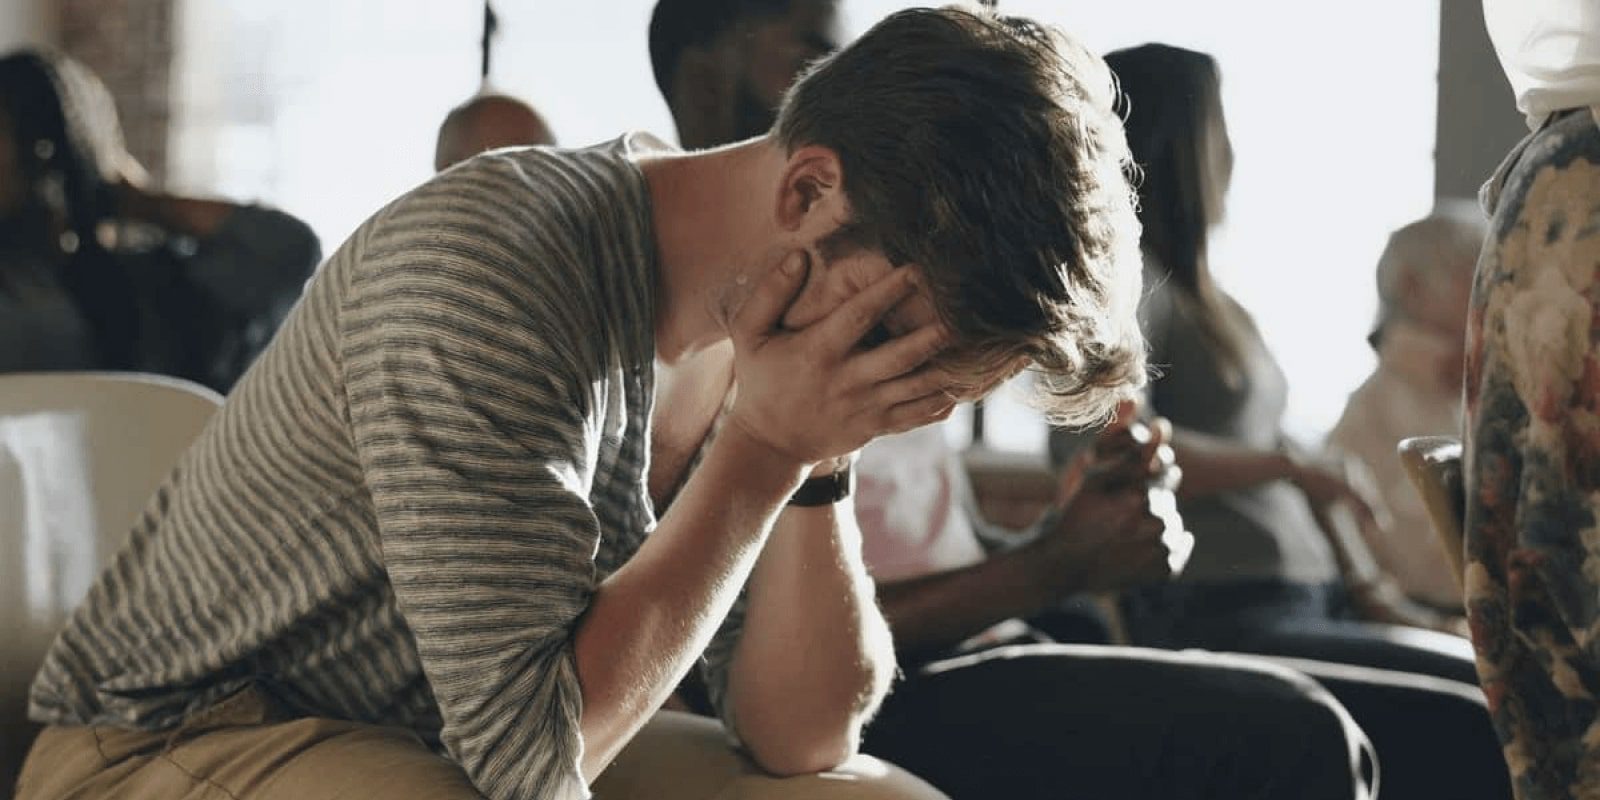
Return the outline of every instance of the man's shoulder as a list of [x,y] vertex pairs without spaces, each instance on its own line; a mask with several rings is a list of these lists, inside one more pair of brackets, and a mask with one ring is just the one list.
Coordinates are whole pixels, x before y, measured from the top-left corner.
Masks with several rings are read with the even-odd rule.
[[366,248],[360,273],[377,271],[390,277],[410,266],[435,273],[430,278],[516,276],[526,279],[540,273],[566,280],[577,278],[598,243],[618,240],[618,231],[635,231],[647,207],[642,178],[618,140],[587,148],[568,150],[539,147],[506,149],[481,155],[436,176],[401,196],[363,226]]
[[473,158],[426,181],[401,199],[401,205],[429,207],[441,204],[458,213],[500,222],[513,229],[528,222],[530,213],[559,220],[561,215],[604,215],[637,201],[643,178],[631,161],[622,139],[582,148],[522,147],[492,151]]

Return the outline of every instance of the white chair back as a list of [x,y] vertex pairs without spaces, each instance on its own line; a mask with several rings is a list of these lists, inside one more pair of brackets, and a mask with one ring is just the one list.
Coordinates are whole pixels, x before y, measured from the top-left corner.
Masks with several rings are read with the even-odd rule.
[[0,798],[8,795],[33,731],[25,721],[26,693],[34,672],[57,631],[123,541],[148,500],[222,402],[216,392],[185,381],[136,373],[28,373],[0,375],[0,633],[5,639],[0,645]]

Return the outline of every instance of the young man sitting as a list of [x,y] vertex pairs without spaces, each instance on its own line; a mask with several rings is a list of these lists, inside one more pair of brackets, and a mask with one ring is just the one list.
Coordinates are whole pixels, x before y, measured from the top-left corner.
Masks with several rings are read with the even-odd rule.
[[[1143,348],[1133,314],[1141,283],[1125,150],[1104,65],[1040,26],[977,12],[923,9],[898,13],[812,71],[789,95],[771,135],[705,153],[665,153],[637,135],[580,151],[502,150],[451,169],[378,211],[322,267],[283,329],[149,505],[124,548],[55,643],[32,689],[31,717],[48,724],[23,770],[21,798],[227,795],[240,799],[336,796],[582,798],[702,655],[705,678],[730,733],[767,772],[794,776],[845,762],[895,672],[890,643],[848,519],[834,512],[842,460],[876,436],[922,426],[1030,362],[1043,377],[1043,400],[1062,421],[1100,419],[1143,381]],[[655,361],[681,368],[720,346],[731,349],[732,409],[686,480],[645,457],[697,449],[713,412],[656,390]],[[653,417],[679,421],[652,443]]]

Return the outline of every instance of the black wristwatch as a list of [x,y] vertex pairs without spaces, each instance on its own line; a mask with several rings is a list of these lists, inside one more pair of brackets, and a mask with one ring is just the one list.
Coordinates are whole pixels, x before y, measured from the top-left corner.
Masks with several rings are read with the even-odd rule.
[[806,479],[787,501],[788,505],[803,507],[819,507],[832,505],[850,496],[854,487],[854,478],[852,465],[847,464],[831,474]]

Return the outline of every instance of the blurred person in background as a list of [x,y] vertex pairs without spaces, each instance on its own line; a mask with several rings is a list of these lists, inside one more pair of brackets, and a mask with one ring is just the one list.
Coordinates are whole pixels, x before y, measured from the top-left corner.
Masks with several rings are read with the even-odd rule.
[[451,110],[438,131],[434,159],[434,170],[439,172],[486,151],[509,146],[556,145],[555,137],[541,115],[523,100],[495,90],[491,84],[493,47],[499,30],[498,18],[487,1],[484,7],[484,21],[481,40],[480,89],[475,95]]
[[1411,622],[1413,609],[1391,596],[1376,593],[1369,552],[1344,517],[1371,518],[1370,506],[1339,470],[1296,449],[1281,429],[1288,385],[1250,316],[1212,277],[1207,245],[1211,228],[1221,219],[1233,158],[1222,110],[1219,71],[1210,55],[1154,43],[1107,56],[1125,94],[1129,143],[1142,172],[1139,191],[1148,294],[1142,316],[1157,377],[1148,388],[1148,410],[1172,420],[1173,446],[1186,478],[1179,492],[1180,508],[1197,541],[1191,564],[1178,582],[1129,595],[1127,618],[1134,641],[1162,646],[1190,646],[1310,657],[1434,675],[1470,684],[1474,680],[1468,643],[1459,637],[1418,629],[1402,643],[1370,622]]
[[[1133,643],[1168,648],[1198,648],[1261,654],[1304,667],[1333,692],[1372,737],[1384,771],[1383,796],[1505,797],[1509,788],[1465,638],[1418,626],[1443,620],[1390,588],[1357,527],[1374,516],[1362,495],[1345,479],[1343,469],[1294,447],[1282,430],[1287,382],[1251,317],[1214,279],[1208,253],[1211,230],[1222,219],[1234,159],[1221,102],[1221,75],[1213,57],[1160,43],[1111,52],[1106,59],[1120,84],[1129,146],[1141,171],[1139,190],[1147,295],[1141,315],[1155,377],[1146,390],[1146,413],[1171,420],[1176,461],[1185,477],[1178,491],[1179,510],[1196,543],[1186,571],[1174,581],[1124,592],[1124,620]],[[1051,436],[1054,455],[1064,459],[1079,438],[1059,431]],[[1283,268],[1301,268],[1289,258]]]
[[782,98],[806,64],[836,51],[842,43],[837,0],[668,0],[657,4],[650,23],[648,43],[655,82],[675,120],[680,144],[687,149],[703,149],[750,138],[769,131]]
[[[1385,578],[1393,578],[1393,590],[1454,620],[1462,615],[1462,588],[1418,494],[1405,474],[1396,451],[1399,440],[1420,435],[1456,435],[1461,425],[1461,388],[1465,351],[1465,333],[1473,270],[1487,229],[1481,212],[1474,204],[1445,204],[1430,215],[1393,232],[1377,264],[1378,318],[1369,340],[1379,358],[1375,370],[1350,397],[1326,444],[1334,452],[1354,459],[1353,472],[1374,507],[1374,523],[1360,529]],[[1439,628],[1451,625],[1444,620],[1428,620]]]
[[0,58],[0,371],[81,370],[131,370],[183,377],[226,393],[266,345],[319,262],[319,244],[308,226],[287,214],[257,206],[164,194],[147,188],[143,171],[125,150],[114,104],[102,83],[87,68],[56,52],[23,50]]
[[434,161],[435,171],[441,171],[481,153],[502,147],[536,145],[555,146],[556,140],[542,117],[526,102],[505,94],[486,92],[473,97],[450,111],[438,132]]

